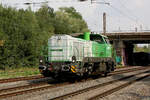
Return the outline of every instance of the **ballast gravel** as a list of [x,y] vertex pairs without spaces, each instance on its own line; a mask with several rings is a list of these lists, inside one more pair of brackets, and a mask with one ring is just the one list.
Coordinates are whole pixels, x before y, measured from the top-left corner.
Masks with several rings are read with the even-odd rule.
[[19,81],[15,82],[5,83],[0,84],[0,90],[3,89],[11,88],[21,86],[27,85],[34,84],[47,81],[50,80],[54,81],[53,80],[52,78],[40,78],[42,79],[37,79],[25,81]]
[[125,88],[110,95],[104,98],[98,99],[101,100],[150,100],[150,77],[148,77],[144,79],[129,86]]
[[[1,83],[0,86],[0,90],[3,89],[15,87],[19,86],[30,85],[31,84],[43,82],[48,80],[51,81],[55,81],[51,78],[43,78],[39,79],[29,80],[25,81],[27,80],[23,81],[12,82],[6,83]],[[116,71],[130,69],[135,68],[139,68],[136,66],[131,67],[133,68],[128,67],[126,68],[122,68],[116,69]]]
[[[26,94],[18,96],[11,98],[7,98],[7,100],[46,100],[54,98],[58,96],[59,96],[72,92],[83,89],[89,87],[99,84],[105,83],[113,80],[119,79],[123,77],[131,75],[145,71],[146,70],[141,70],[139,71],[133,72],[121,74],[110,76],[104,78],[100,78],[95,80],[87,81],[88,82],[74,84],[68,85],[61,87],[54,88],[40,91],[28,94]],[[69,99],[71,100],[71,98]]]
[[143,66],[131,66],[129,67],[124,67],[115,69],[115,71],[126,70],[135,68],[139,68]]
[[[128,79],[122,81],[116,82],[118,83],[114,83],[110,85],[109,85],[94,89],[95,90],[91,90],[86,92],[73,97],[68,99],[69,100],[88,100],[88,99],[101,93],[103,93],[109,90],[121,85],[136,79],[142,76],[147,75],[147,73],[143,73],[145,74],[136,75],[135,77],[132,77]],[[116,99],[118,100],[122,100],[121,97],[120,99]],[[115,99],[110,99],[113,100],[117,100]]]

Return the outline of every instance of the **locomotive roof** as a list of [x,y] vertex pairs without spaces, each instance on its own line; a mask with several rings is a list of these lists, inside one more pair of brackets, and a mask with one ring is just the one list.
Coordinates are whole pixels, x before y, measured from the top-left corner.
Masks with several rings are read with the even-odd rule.
[[[71,36],[76,37],[84,35],[84,33],[75,33],[71,34]],[[99,34],[89,34],[91,35],[95,35],[93,36],[97,35],[107,38],[109,38],[107,36]]]

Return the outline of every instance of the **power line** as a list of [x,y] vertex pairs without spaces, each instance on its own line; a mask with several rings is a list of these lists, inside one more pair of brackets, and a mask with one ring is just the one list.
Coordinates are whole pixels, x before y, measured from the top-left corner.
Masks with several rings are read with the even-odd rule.
[[134,22],[138,21],[137,20],[126,14],[117,8],[111,5],[109,5],[109,6],[122,15],[128,17],[128,19],[129,19]]
[[119,0],[119,1],[121,5],[121,6],[125,8],[127,13],[129,13],[129,15],[130,15],[136,19],[137,20],[141,22],[142,23],[143,23],[141,19],[140,19],[135,15],[134,15],[132,11],[127,8],[124,4],[124,2],[123,4],[121,0]]
[[46,4],[51,3],[83,3],[82,1],[86,1],[84,2],[85,4],[86,2],[87,1],[89,0],[44,0],[43,2],[35,2],[29,1],[31,2],[18,3],[14,3],[17,5],[22,4],[26,5],[37,4],[43,4],[46,3],[44,4],[48,3]]
[[[109,7],[113,8],[115,11],[123,16],[127,16],[127,18],[134,22],[137,22],[135,21],[137,20],[132,17],[126,14],[119,9],[110,4]],[[116,19],[118,23],[119,22],[121,21],[119,20],[118,22],[118,19]],[[113,16],[107,15],[111,17]]]

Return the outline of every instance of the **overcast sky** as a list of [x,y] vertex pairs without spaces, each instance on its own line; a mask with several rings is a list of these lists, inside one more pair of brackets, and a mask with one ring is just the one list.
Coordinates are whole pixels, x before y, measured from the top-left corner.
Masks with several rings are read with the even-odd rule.
[[[76,0],[0,0],[0,1],[2,4],[3,5],[15,7],[18,9],[22,8],[24,9],[28,8],[28,5],[24,5],[23,3],[27,3],[27,2],[31,3],[35,3],[49,1],[48,4],[48,5],[56,10],[60,7],[68,7],[72,6],[76,8],[77,11],[81,13],[84,19],[87,23],[91,31],[101,31],[102,29],[102,20],[103,12],[106,12],[107,16],[107,31],[122,30],[135,30],[135,26],[136,28],[137,26],[138,30],[144,29],[142,30],[146,30],[150,29],[150,0],[98,0],[94,2],[107,2],[111,4],[109,5],[105,4],[93,3],[91,4],[90,0],[85,2],[79,2]],[[36,10],[40,8],[42,4],[43,3],[39,4],[32,4],[30,5],[33,10]]]

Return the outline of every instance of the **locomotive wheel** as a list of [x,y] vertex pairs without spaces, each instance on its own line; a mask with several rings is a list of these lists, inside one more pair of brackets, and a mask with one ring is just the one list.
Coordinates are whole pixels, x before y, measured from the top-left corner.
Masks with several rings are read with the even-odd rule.
[[111,70],[112,71],[116,70],[115,69],[115,66],[113,61],[111,67],[112,65]]
[[89,76],[87,72],[86,73],[85,72],[83,76],[85,80],[88,79]]
[[114,70],[114,62],[112,61],[108,61],[107,65],[106,63],[107,67],[107,72],[115,71]]
[[88,67],[88,75],[91,75],[93,71],[92,67],[93,69],[93,64],[90,64]]
[[105,62],[101,62],[100,64],[99,62],[99,72],[107,72],[107,67],[108,67],[106,63]]
[[109,64],[107,62],[103,62],[101,63],[100,64],[100,68],[102,68],[101,73],[102,71],[102,76],[106,77],[108,73],[110,68],[109,69]]
[[46,72],[45,71],[42,75],[45,77],[49,77],[48,73]]
[[104,72],[104,77],[106,77],[108,73],[109,72]]

